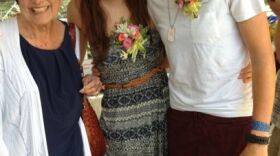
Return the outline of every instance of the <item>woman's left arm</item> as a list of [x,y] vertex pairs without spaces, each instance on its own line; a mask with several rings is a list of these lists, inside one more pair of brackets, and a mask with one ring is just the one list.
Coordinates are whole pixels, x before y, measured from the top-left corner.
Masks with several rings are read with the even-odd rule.
[[[239,28],[242,38],[248,49],[250,55],[252,67],[253,98],[253,120],[260,121],[269,124],[271,120],[271,116],[274,98],[275,88],[275,66],[273,52],[271,43],[269,35],[269,31],[265,13],[261,13],[256,16],[248,20],[238,23]],[[244,151],[242,152],[241,156],[267,156],[267,145],[248,144]],[[261,132],[252,130],[251,133],[260,136],[269,136],[269,132]]]
[[[84,60],[84,57],[86,53],[86,48],[87,42],[84,31],[82,29],[82,24],[80,10],[80,0],[71,0],[68,5],[67,12],[67,19],[69,23],[73,23],[78,27],[80,31],[79,38],[75,38],[79,40],[78,44],[79,43],[80,45],[80,62],[81,64]],[[83,77],[82,81],[83,83],[83,88],[79,91],[82,93],[88,96],[93,96],[98,95],[99,92],[104,88],[101,81],[100,80],[99,75],[95,75],[91,74],[92,75],[87,75]]]
[[82,23],[80,11],[80,6],[81,0],[71,0],[68,5],[67,8],[67,21],[74,24],[78,27],[79,31],[80,34],[78,40],[79,38],[80,48],[80,62],[82,63],[84,59],[86,54],[87,42],[86,36],[84,30],[82,28]]

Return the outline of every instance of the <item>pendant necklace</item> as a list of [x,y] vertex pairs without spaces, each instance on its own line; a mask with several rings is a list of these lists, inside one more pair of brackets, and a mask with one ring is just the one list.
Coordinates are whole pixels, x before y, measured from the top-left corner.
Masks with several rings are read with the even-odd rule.
[[175,26],[174,28],[177,19],[178,17],[179,11],[179,7],[176,13],[175,17],[172,22],[171,15],[170,7],[170,3],[169,1],[171,0],[167,0],[168,4],[168,9],[169,25],[168,34],[167,38],[169,42],[174,42],[175,40]]

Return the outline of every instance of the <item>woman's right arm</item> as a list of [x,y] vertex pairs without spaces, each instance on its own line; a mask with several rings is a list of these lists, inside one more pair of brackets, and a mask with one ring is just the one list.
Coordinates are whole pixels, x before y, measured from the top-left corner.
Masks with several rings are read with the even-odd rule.
[[68,5],[67,10],[67,19],[69,23],[74,23],[76,25],[81,29],[82,25],[81,17],[80,12],[80,0],[71,0]]

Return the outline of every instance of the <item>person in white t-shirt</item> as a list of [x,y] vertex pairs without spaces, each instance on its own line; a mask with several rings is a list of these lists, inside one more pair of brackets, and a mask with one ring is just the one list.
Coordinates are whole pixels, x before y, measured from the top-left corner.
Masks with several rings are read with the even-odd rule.
[[[236,156],[241,154],[243,156],[267,156],[267,145],[269,138],[269,126],[274,96],[275,78],[275,68],[274,61],[266,16],[264,12],[265,5],[263,0],[191,0],[191,2],[185,2],[185,6],[190,7],[196,5],[201,5],[197,14],[184,14],[182,8],[177,4],[185,1],[165,0],[148,0],[148,5],[151,16],[155,23],[165,45],[170,66],[170,75],[169,80],[171,108],[168,113],[168,151],[170,156]],[[252,65],[253,82],[245,85],[238,77],[239,71],[249,63],[250,61]]]

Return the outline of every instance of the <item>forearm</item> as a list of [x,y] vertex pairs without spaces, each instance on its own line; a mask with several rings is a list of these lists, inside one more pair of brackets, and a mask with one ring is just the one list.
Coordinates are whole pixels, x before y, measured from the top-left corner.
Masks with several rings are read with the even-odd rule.
[[274,99],[275,87],[275,67],[273,55],[268,53],[267,55],[257,56],[255,56],[251,57],[252,64],[253,70],[253,100],[254,104],[253,109],[253,119],[257,121],[265,122],[266,123],[270,123],[273,104]]
[[80,41],[79,39],[80,43],[80,62],[83,63],[86,53],[87,46],[87,42],[84,32],[80,31]]
[[[270,55],[261,59],[255,59],[257,60],[252,59],[253,73],[253,113],[252,117],[254,121],[265,123],[268,125],[270,124],[274,98],[275,88],[275,72],[274,58]],[[262,131],[254,129],[252,129],[250,133],[258,136],[269,137],[270,135],[269,131]]]
[[[262,51],[261,49],[255,49],[255,54],[251,55],[251,59],[253,71],[252,75],[253,77],[253,120],[263,122],[269,124],[270,124],[271,120],[272,108],[273,108],[275,89],[275,63],[273,54],[271,46],[267,46],[268,47],[262,49],[267,51],[268,52],[256,52],[259,51],[257,50]],[[269,136],[269,132],[265,132],[253,130],[250,132],[259,136]]]

